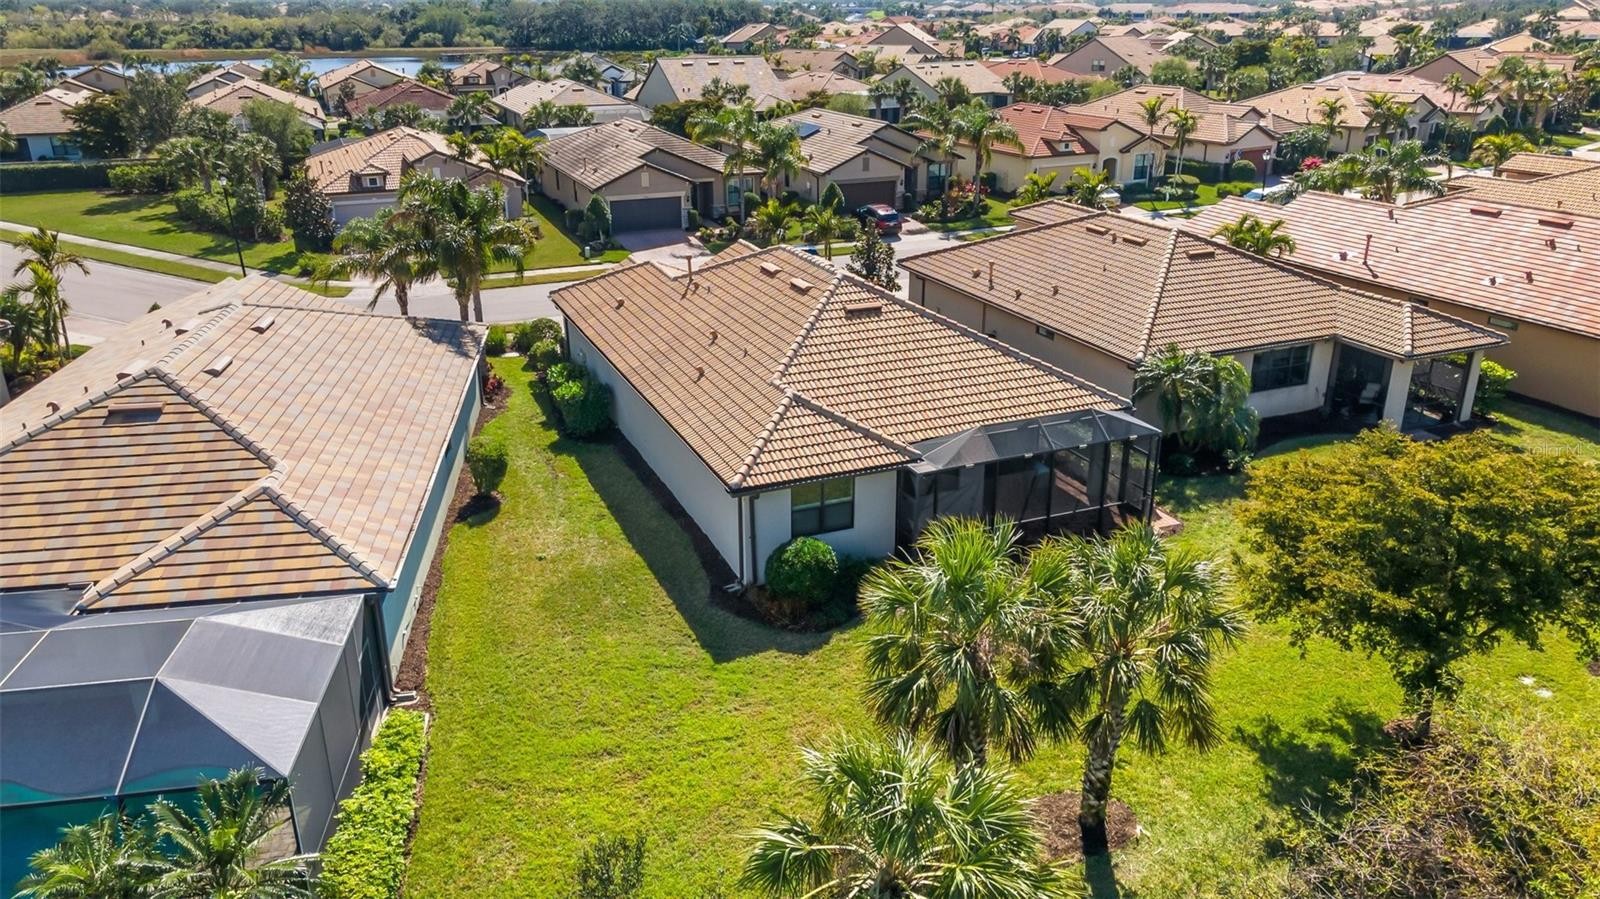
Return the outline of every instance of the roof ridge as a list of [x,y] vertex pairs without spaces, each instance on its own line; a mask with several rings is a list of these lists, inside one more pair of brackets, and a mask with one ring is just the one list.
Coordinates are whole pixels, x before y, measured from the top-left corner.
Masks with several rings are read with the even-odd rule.
[[[262,481],[262,489],[265,496],[321,542],[344,562],[378,586],[386,588],[392,586],[392,581],[386,577],[356,549],[308,513],[294,499],[283,492],[279,485],[281,479],[268,479]],[[281,467],[274,474],[282,473]]]
[[758,435],[743,459],[729,486],[735,490],[742,486],[753,470],[760,456],[776,433],[779,425],[790,409],[796,394],[792,391],[784,389],[781,397],[763,429]]
[[277,468],[280,463],[271,452],[228,420],[181,382],[171,373],[163,369],[153,369],[150,374],[164,383],[225,433],[241,444],[246,449],[271,468]]
[[855,421],[798,391],[791,391],[795,402],[847,428],[877,441],[892,449],[915,458],[920,458],[921,454],[911,447],[862,423]]
[[75,405],[47,416],[38,424],[0,446],[0,455],[6,454],[52,428],[154,374],[155,370],[152,365],[126,378],[118,379],[111,385],[103,390],[84,399]]
[[[836,294],[843,279],[842,274],[835,272],[828,289],[816,302],[811,312],[769,378],[769,383],[782,387],[782,379],[797,358],[805,342],[817,325],[824,311]],[[746,254],[743,258],[750,258],[760,254]]]
[[1162,301],[1177,250],[1178,237],[1184,233],[1176,229],[1171,229],[1167,239],[1166,251],[1156,277],[1153,294],[1147,313],[1142,324],[1142,336],[1140,348],[1140,359],[1146,358],[1150,351],[1150,344],[1154,331],[1154,323]]

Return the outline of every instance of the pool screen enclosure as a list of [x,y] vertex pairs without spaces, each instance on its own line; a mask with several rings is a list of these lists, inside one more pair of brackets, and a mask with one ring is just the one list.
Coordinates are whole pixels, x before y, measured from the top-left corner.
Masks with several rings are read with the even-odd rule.
[[1127,413],[1089,410],[984,426],[914,445],[923,458],[900,472],[897,503],[897,541],[909,545],[935,517],[956,516],[1015,521],[1027,536],[1038,537],[1050,532],[1105,533],[1128,521],[1149,519],[1153,509],[1153,486],[1161,432]]

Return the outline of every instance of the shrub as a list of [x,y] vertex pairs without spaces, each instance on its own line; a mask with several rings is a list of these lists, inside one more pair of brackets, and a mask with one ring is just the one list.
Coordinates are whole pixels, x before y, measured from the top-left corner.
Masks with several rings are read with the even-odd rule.
[[695,209],[691,207],[687,212],[687,230],[697,232],[702,228],[702,219],[700,213]]
[[833,547],[813,537],[800,537],[787,542],[770,555],[764,568],[768,590],[777,598],[801,603],[808,607],[820,606],[832,596],[839,573],[839,562]]
[[1501,406],[1509,390],[1509,385],[1517,376],[1516,372],[1491,360],[1485,359],[1481,362],[1478,385],[1475,396],[1474,409],[1485,414],[1493,413]]
[[845,202],[841,186],[836,182],[831,180],[824,189],[818,204],[842,214],[846,213]]
[[561,328],[553,319],[543,318],[534,321],[518,323],[511,329],[512,347],[516,352],[526,355],[530,353],[534,345],[542,340],[553,340],[559,342],[561,335]]
[[418,712],[396,708],[387,715],[369,748],[361,755],[362,782],[340,806],[337,828],[321,854],[320,894],[330,899],[388,899],[399,894],[405,869],[405,842],[415,810],[416,785],[425,745],[424,717]]
[[163,165],[152,163],[136,163],[111,167],[107,172],[107,178],[110,189],[114,192],[128,194],[164,194],[176,189],[178,185],[168,169]]
[[578,234],[582,229],[584,222],[584,211],[580,209],[566,209],[563,213],[563,221],[566,231],[573,234]]
[[631,899],[642,892],[644,885],[644,866],[647,842],[642,834],[631,838],[619,836],[598,838],[583,850],[578,863],[572,895],[578,899]]
[[295,238],[297,248],[319,251],[330,250],[337,228],[335,224],[331,199],[300,170],[285,185],[283,208],[284,218]]
[[492,357],[501,356],[505,354],[507,347],[507,330],[505,326],[497,324],[489,327],[485,343],[485,354]]
[[593,438],[609,430],[612,423],[611,412],[612,393],[608,386],[594,379],[588,371],[580,366],[574,366],[578,373],[551,387],[551,396],[563,420],[562,430],[566,435],[580,439]]
[[1258,175],[1258,170],[1255,164],[1247,159],[1239,159],[1234,162],[1229,169],[1230,179],[1236,181],[1254,181]]
[[528,356],[534,371],[546,371],[561,361],[562,353],[560,343],[554,340],[546,339],[535,342]]
[[553,390],[562,384],[581,379],[587,374],[583,366],[570,362],[559,362],[549,367],[546,376],[547,385]]
[[110,186],[108,171],[125,163],[105,160],[85,162],[40,162],[7,164],[4,169],[4,178],[0,178],[0,194],[13,194],[36,191],[104,188]]
[[250,188],[246,188],[233,198],[233,212],[231,226],[228,208],[221,194],[214,192],[209,193],[200,188],[191,188],[175,193],[173,200],[178,216],[204,230],[222,234],[237,234],[240,238],[257,241],[275,241],[281,238],[284,218],[281,210],[266,206]]
[[498,439],[481,434],[471,439],[467,447],[466,462],[478,495],[485,496],[495,493],[500,485],[508,469],[508,457],[504,444]]
[[1166,183],[1188,197],[1193,195],[1201,182],[1197,176],[1185,174],[1179,174],[1168,177]]

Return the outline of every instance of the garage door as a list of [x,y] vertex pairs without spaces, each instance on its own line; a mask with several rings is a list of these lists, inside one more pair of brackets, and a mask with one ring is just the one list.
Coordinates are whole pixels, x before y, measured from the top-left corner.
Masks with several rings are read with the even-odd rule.
[[680,196],[659,198],[612,201],[611,207],[614,230],[619,232],[655,229],[682,228],[681,201]]
[[880,203],[898,208],[897,180],[882,180],[884,181],[840,182],[847,209],[855,209],[867,204]]

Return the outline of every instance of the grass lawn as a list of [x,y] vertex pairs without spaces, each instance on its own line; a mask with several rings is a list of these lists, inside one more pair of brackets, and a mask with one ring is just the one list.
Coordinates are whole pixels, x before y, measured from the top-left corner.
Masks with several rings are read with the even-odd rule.
[[[160,258],[156,258],[69,241],[62,239],[62,245],[88,260],[99,261],[204,282],[215,283],[237,275],[226,271]],[[0,238],[15,245],[24,234],[11,229],[0,229]]]
[[985,228],[999,227],[1013,224],[1010,213],[1011,208],[1006,201],[986,196],[984,212],[980,215],[944,222],[923,222],[930,230],[940,232],[963,231]]
[[[869,725],[861,698],[863,633],[858,626],[815,636],[775,631],[717,609],[707,601],[709,585],[683,533],[608,445],[567,442],[550,429],[517,359],[492,361],[512,392],[509,410],[485,429],[507,439],[511,455],[502,508],[454,526],[443,562],[444,581],[433,622],[428,679],[435,715],[423,805],[408,874],[407,894],[418,896],[552,895],[567,888],[579,849],[598,834],[643,831],[649,839],[647,896],[698,896],[719,887],[732,897],[747,830],[782,810],[811,814],[795,778],[798,746]],[[1226,742],[1211,753],[1177,752],[1157,759],[1126,752],[1115,792],[1133,806],[1147,835],[1115,859],[1116,878],[1127,897],[1212,896],[1269,883],[1279,868],[1266,848],[1272,820],[1326,796],[1329,785],[1349,776],[1355,755],[1379,742],[1381,724],[1399,712],[1399,693],[1379,663],[1317,643],[1302,657],[1278,628],[1258,626],[1216,671],[1215,698]],[[1476,701],[1534,707],[1599,734],[1600,680],[1586,675],[1566,640],[1552,637],[1544,654],[1506,648],[1466,668],[1468,697]],[[1238,537],[1230,514],[1243,478],[1216,476],[1162,482],[1160,501],[1187,521],[1182,539],[1225,554]],[[1016,772],[1031,793],[1077,788],[1082,754],[1071,746],[1050,746]],[[1582,444],[1583,435],[1557,419],[1510,408],[1505,428],[1526,445]],[[1329,438],[1278,443],[1260,464],[1302,448],[1315,453]]]
[[[1225,185],[1233,188],[1237,195],[1259,187],[1259,183],[1252,181],[1240,181],[1215,184],[1202,183],[1197,187],[1195,197],[1190,200],[1172,200],[1140,199],[1133,204],[1140,208],[1151,211],[1166,211],[1212,205],[1219,202],[1218,188]],[[1158,191],[1148,195],[1154,197],[1162,196]]]
[[[563,227],[563,212],[554,202],[543,196],[536,195],[524,204],[524,216],[536,219],[539,223],[543,236],[525,262],[527,269],[540,269],[583,265],[601,262],[620,262],[630,255],[627,250],[607,250],[599,258],[585,259],[577,242]],[[497,264],[494,271],[512,271],[515,267],[508,264]]]

